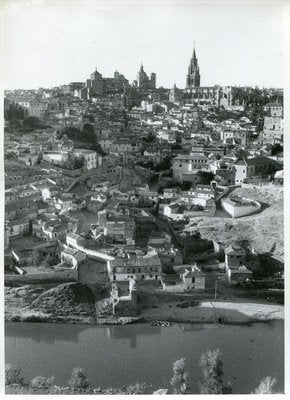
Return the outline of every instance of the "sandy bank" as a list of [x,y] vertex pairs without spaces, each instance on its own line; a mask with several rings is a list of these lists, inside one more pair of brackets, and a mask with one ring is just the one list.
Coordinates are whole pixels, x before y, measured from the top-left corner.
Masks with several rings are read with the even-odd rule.
[[145,319],[150,320],[161,319],[170,321],[183,322],[209,323],[218,322],[233,324],[259,322],[263,322],[280,319],[284,319],[284,307],[280,305],[254,303],[248,302],[210,302],[204,301],[197,306],[182,308],[178,307],[178,303],[164,303],[156,308],[150,308],[143,310],[141,314]]

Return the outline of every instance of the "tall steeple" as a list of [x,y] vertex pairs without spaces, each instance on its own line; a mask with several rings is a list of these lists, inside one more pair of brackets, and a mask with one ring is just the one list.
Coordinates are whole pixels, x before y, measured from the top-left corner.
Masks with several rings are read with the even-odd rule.
[[195,48],[195,44],[194,42],[193,51],[193,52],[188,69],[188,73],[186,77],[186,88],[195,87],[199,87],[200,85],[200,75],[198,61],[196,54]]

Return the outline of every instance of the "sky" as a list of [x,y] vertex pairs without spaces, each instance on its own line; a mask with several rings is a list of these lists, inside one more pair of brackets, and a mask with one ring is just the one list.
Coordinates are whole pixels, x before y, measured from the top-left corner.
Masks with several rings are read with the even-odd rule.
[[135,79],[142,62],[147,73],[155,72],[157,76],[157,86],[171,87],[176,83],[177,87],[184,88],[187,70],[192,53],[194,41],[201,74],[201,86],[222,85],[242,85],[273,87],[283,87],[283,11],[280,2],[266,5],[251,4],[201,5],[187,2],[163,5],[157,1],[145,4],[138,1],[130,4],[79,0],[46,1],[38,0],[10,0],[10,6],[2,9],[2,44],[4,85],[5,89],[51,87],[75,81],[85,81],[96,68],[105,77],[112,77],[115,70],[125,75],[130,82]]

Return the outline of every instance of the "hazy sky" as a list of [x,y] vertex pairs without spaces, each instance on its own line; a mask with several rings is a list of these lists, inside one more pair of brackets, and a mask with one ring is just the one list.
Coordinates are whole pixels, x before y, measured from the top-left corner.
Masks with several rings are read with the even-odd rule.
[[157,86],[171,87],[175,83],[183,89],[194,40],[201,73],[201,85],[253,85],[283,87],[283,30],[282,7],[278,3],[271,5],[177,5],[144,4],[138,3],[126,5],[102,5],[98,2],[76,1],[43,1],[39,0],[26,2],[22,0],[19,5],[17,1],[11,2],[12,6],[2,12],[4,39],[3,45],[4,61],[4,81],[6,89],[49,87],[76,81],[84,81],[96,67],[106,77],[111,77],[116,69],[127,77],[131,82],[135,77],[142,61],[146,73],[155,72],[157,76]]

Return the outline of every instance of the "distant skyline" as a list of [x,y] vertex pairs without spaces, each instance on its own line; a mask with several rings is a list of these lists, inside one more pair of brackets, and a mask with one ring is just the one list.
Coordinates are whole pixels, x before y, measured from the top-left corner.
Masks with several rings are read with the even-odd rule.
[[4,12],[2,29],[4,36],[2,47],[4,74],[4,88],[9,89],[23,89],[58,86],[73,81],[85,81],[96,68],[105,77],[112,77],[116,69],[132,82],[135,78],[142,62],[147,74],[155,72],[157,76],[157,86],[171,87],[176,83],[177,87],[184,88],[188,65],[192,54],[194,41],[201,74],[201,86],[224,85],[283,87],[283,8],[279,2],[267,5],[236,4],[218,5],[199,5],[194,3],[186,5],[134,4],[107,4],[94,1],[56,1],[44,2],[39,0],[35,2],[12,2],[13,6]]

